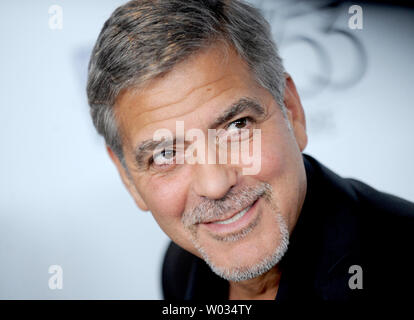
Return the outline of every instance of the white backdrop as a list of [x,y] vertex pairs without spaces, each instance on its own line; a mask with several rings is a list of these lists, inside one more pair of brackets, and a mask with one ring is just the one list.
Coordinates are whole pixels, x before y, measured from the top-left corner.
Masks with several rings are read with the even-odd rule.
[[[162,257],[168,241],[149,213],[140,212],[121,183],[116,171],[105,152],[103,141],[95,132],[89,117],[85,92],[86,70],[89,52],[105,20],[122,1],[107,0],[83,1],[20,1],[0,2],[0,34],[2,46],[0,53],[0,87],[2,99],[0,109],[0,299],[161,299],[160,272]],[[289,7],[286,1],[253,1],[266,8],[265,13],[271,21],[287,69],[296,80],[308,120],[309,145],[306,151],[342,175],[357,178],[378,188],[414,201],[413,101],[414,11],[368,5],[362,5],[364,17],[362,30],[349,30],[349,4],[330,10],[311,11],[311,7],[305,4]],[[63,290],[49,290],[49,265],[60,265],[63,269]],[[49,29],[49,7],[56,4],[63,8],[63,29]],[[327,19],[336,15],[335,21]]]

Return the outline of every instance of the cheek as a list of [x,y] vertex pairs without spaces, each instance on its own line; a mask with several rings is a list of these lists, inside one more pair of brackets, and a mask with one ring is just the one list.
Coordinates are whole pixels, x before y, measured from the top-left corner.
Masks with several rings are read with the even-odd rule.
[[273,117],[262,127],[261,148],[261,170],[259,174],[260,178],[271,183],[270,180],[274,183],[283,184],[285,179],[294,172],[299,150],[297,148],[295,140],[292,134],[289,130],[281,112],[279,112]]
[[185,201],[186,195],[182,183],[179,179],[164,181],[167,179],[153,179],[148,183],[146,183],[144,194],[144,200],[157,220],[162,219],[170,221],[172,219],[180,219],[185,207]]
[[140,183],[140,188],[143,199],[147,205],[157,223],[166,234],[171,238],[182,233],[182,227],[181,218],[186,206],[190,174],[183,168],[164,175],[155,175],[146,179]]
[[278,144],[277,140],[274,135],[267,135],[262,138],[261,163],[261,169],[258,175],[259,178],[264,181],[271,181],[278,178],[283,174],[285,165],[285,157],[283,147]]
[[185,209],[188,196],[188,187],[190,183],[191,172],[185,169],[170,177],[154,177],[143,184],[145,190],[143,194],[144,200],[159,226],[170,239],[182,247],[196,255],[198,254],[188,237],[187,233],[184,228],[181,222],[182,215]]
[[262,140],[262,165],[261,170],[257,177],[262,181],[268,182],[272,185],[274,193],[274,199],[283,215],[287,220],[290,227],[297,212],[300,193],[299,184],[300,186],[300,162],[301,156],[299,151],[295,146],[295,142],[288,132],[278,132],[274,129],[271,134],[266,134]]

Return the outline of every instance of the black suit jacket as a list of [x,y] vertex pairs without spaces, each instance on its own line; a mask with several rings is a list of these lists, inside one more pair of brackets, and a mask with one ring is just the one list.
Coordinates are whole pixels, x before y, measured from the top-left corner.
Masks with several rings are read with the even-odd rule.
[[[307,193],[301,214],[291,235],[288,251],[282,259],[280,265],[282,271],[276,301],[341,301],[377,299],[383,300],[408,299],[413,296],[413,283],[414,265],[413,261],[414,204],[394,196],[380,192],[357,180],[342,178],[308,155],[303,155],[308,183]],[[162,270],[162,283],[164,298],[177,300],[228,299],[229,283],[215,275],[203,261],[171,242],[166,253]],[[349,283],[354,271],[349,269],[355,265],[362,268],[362,289],[351,289]]]

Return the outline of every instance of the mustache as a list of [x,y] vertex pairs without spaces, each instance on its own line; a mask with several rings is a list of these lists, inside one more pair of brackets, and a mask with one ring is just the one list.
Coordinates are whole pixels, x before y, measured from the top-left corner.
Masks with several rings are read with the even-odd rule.
[[261,197],[263,197],[267,200],[271,199],[273,192],[272,186],[269,183],[263,182],[255,186],[244,186],[236,190],[231,189],[223,198],[217,200],[207,199],[202,202],[191,210],[185,211],[181,219],[184,226],[188,228],[194,225],[220,219],[231,211],[236,212],[240,211],[247,207]]

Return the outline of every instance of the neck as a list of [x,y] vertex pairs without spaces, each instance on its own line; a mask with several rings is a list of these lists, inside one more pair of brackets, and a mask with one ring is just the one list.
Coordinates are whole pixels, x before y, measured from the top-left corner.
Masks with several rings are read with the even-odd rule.
[[230,300],[274,300],[276,296],[277,291],[279,287],[279,283],[281,274],[280,270],[277,265],[266,273],[258,277],[249,280],[238,282],[230,282],[230,286],[229,297]]

